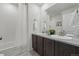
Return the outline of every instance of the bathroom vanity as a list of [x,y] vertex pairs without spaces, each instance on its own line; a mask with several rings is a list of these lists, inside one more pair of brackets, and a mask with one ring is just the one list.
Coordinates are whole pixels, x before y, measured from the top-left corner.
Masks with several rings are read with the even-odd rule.
[[70,39],[56,38],[49,35],[38,33],[33,33],[32,36],[32,46],[33,50],[37,52],[40,56],[78,56],[79,54],[79,40],[74,38]]

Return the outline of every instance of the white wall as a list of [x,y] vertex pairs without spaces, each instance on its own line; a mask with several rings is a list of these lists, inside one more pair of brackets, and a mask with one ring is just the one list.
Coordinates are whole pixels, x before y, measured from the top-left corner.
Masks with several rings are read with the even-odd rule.
[[60,33],[58,32],[61,31],[61,27],[56,27],[56,22],[58,21],[62,21],[62,15],[60,14],[55,15],[57,16],[53,16],[53,12],[52,15],[47,14],[47,10],[46,12],[47,8],[48,8],[52,5],[55,5],[53,4],[44,4],[41,8],[41,31],[42,31],[44,26],[43,23],[46,22],[47,26],[46,31],[48,31],[51,27],[51,29],[55,29],[56,30],[56,34]]
[[50,18],[49,23],[48,23],[51,29],[55,29],[56,30],[56,34],[60,34],[61,30],[62,30],[62,26],[58,26],[60,27],[56,26],[58,21],[62,22],[62,18],[63,18],[61,14],[59,14],[53,17],[51,14]]
[[[73,8],[71,8],[63,12],[60,13],[62,14],[58,14],[54,16],[52,16],[51,14],[49,23],[52,28],[56,30],[56,34],[59,34],[62,30],[62,28],[65,32],[66,33],[71,33],[72,31],[71,27],[73,27],[71,25],[73,17],[74,17],[74,10],[76,9]],[[61,20],[62,22],[62,27],[58,28],[57,26],[56,28],[56,22],[58,21]]]
[[70,8],[72,9],[69,9],[65,11],[62,13],[63,17],[63,24],[62,22],[63,26],[63,30],[67,31],[65,32],[68,33],[72,33],[72,29],[73,31],[72,26],[73,25],[72,22],[74,18],[75,12],[75,8]]
[[[46,22],[48,26],[47,30],[48,29],[49,29],[50,26],[51,28],[56,30],[56,34],[59,34],[60,31],[62,31],[62,29],[66,31],[66,33],[72,33],[73,31],[72,26],[72,22],[74,15],[75,12],[74,12],[76,8],[77,7],[69,8],[69,9],[62,12],[61,13],[54,16],[53,17],[53,13],[50,14],[52,15],[48,15],[46,12],[47,6],[48,8],[50,4],[45,4],[44,7],[43,5],[41,9],[43,10],[41,14],[42,19],[41,24],[42,28],[43,27],[43,23],[42,25],[43,21],[47,21]],[[62,23],[62,27],[56,27],[56,22],[60,20]],[[47,16],[48,16],[48,17],[47,18]],[[42,30],[42,29],[41,28],[41,30]]]
[[5,3],[1,4],[0,5],[0,37],[1,35],[3,39],[1,40],[0,41],[0,45],[3,44],[8,43],[6,42],[11,42],[16,40],[16,32],[17,18],[17,7],[16,6],[11,4],[5,4],[7,3],[3,4]]
[[27,5],[23,4],[19,4],[18,13],[18,24],[17,22],[18,26],[17,24],[16,35],[16,41],[17,39],[16,45],[20,45],[18,46],[22,45],[26,45],[27,43],[28,38],[27,37]]
[[36,32],[40,32],[40,25],[39,27],[40,20],[39,22],[40,18],[40,7],[39,7],[35,4],[33,4],[29,3],[28,6],[28,33],[29,41],[28,39],[29,50],[32,49],[32,41],[31,37],[32,39],[31,35],[33,32],[33,22],[35,18],[37,22],[37,25]]
[[[56,31],[59,32],[63,30],[64,30],[66,34],[70,33],[71,34],[75,33],[76,29],[75,31],[75,28],[72,27],[72,22],[74,18],[75,13],[75,9],[77,8],[74,7],[69,9],[68,9],[62,12],[61,13],[61,14],[56,15],[52,17],[52,16],[51,14],[49,23],[50,24],[52,28],[56,29]],[[62,27],[61,28],[57,28],[56,26],[56,22],[59,20],[63,21],[62,22]],[[77,29],[78,28],[77,26],[76,30]],[[58,34],[60,33],[56,33]]]
[[[13,4],[0,4],[0,36],[4,37],[3,38],[3,40],[0,40],[0,51],[3,50],[14,47],[19,46],[17,47],[22,46],[26,47],[26,50],[27,48],[26,44],[27,46],[27,39],[28,41],[27,36],[27,23],[26,25],[27,19],[27,12],[26,14],[27,9],[27,5],[21,4],[18,5],[17,3],[17,5]],[[18,51],[20,52],[19,49]],[[9,51],[12,52],[14,51]]]
[[[48,6],[48,4],[46,4],[41,7],[41,8],[40,21],[40,28],[42,29],[40,29],[42,33],[43,29],[44,31],[46,30],[47,31],[49,24],[48,26],[49,18],[49,17],[46,11],[46,9]],[[44,30],[44,25],[45,25],[44,22],[45,22],[47,26],[46,25],[47,28]]]

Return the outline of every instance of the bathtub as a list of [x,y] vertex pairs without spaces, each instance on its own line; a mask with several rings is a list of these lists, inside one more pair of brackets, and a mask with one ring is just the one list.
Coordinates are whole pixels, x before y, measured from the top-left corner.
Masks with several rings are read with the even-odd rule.
[[22,53],[26,51],[26,45],[21,45],[19,46],[14,44],[17,42],[13,41],[15,42],[7,42],[4,44],[5,43],[0,43],[0,53],[2,57],[3,55],[6,56],[18,56]]

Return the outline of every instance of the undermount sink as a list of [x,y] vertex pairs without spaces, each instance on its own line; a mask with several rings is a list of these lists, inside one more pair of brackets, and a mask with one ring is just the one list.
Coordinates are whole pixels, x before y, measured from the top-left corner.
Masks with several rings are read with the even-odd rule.
[[58,39],[72,39],[72,37],[65,36],[55,35],[51,35],[51,37]]

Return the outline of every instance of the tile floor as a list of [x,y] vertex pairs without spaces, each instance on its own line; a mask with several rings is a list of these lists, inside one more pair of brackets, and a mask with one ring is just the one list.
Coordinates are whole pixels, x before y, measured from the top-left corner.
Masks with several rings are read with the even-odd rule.
[[38,56],[40,55],[35,52],[35,51],[31,50],[33,51],[26,52],[26,51],[22,53],[19,55],[17,56]]

